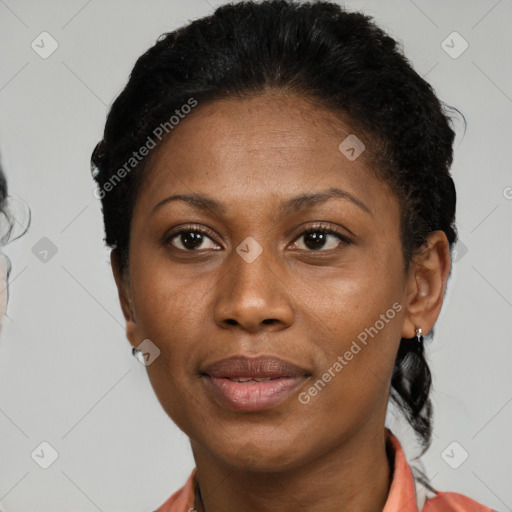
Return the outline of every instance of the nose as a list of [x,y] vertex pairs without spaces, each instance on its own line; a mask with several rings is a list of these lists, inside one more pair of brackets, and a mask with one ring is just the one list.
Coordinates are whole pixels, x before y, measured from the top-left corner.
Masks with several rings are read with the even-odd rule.
[[220,327],[238,326],[242,329],[251,332],[256,332],[263,329],[279,330],[287,327],[293,323],[293,308],[290,300],[288,279],[279,264],[273,258],[269,249],[265,250],[253,261],[248,261],[235,252],[225,262],[226,275],[219,281],[216,301],[214,309],[215,321]]

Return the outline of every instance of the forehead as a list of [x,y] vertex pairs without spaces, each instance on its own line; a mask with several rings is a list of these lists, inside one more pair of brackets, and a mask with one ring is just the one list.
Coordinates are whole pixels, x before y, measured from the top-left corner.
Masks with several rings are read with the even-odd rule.
[[365,147],[359,157],[350,160],[340,147],[346,141],[360,140],[350,125],[341,116],[304,97],[284,92],[272,92],[244,99],[219,100],[199,105],[180,123],[153,153],[138,196],[137,208],[150,208],[167,194],[203,191],[209,195],[229,198],[232,202],[240,199],[246,202],[268,200],[279,195],[290,196],[318,188],[343,187],[353,194],[366,197],[364,201],[372,211],[377,208],[375,201],[389,193],[385,183],[378,179],[370,167],[368,156],[372,147]]

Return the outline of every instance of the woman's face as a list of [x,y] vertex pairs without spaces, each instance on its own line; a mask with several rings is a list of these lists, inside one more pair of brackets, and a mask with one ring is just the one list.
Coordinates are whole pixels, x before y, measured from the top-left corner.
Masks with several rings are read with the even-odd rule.
[[[115,255],[113,262],[127,317],[127,336],[134,347],[148,338],[161,352],[147,367],[149,378],[163,408],[194,444],[231,465],[278,469],[295,467],[321,455],[359,431],[383,425],[391,376],[400,337],[414,337],[413,323],[407,321],[406,303],[412,279],[404,274],[399,225],[399,206],[391,190],[368,169],[364,152],[355,160],[350,149],[340,152],[339,146],[353,131],[336,116],[302,98],[277,92],[245,100],[218,101],[199,106],[175,128],[155,155],[138,195],[132,218],[129,268],[122,283]],[[297,374],[282,369],[278,381],[239,383],[205,374],[212,363],[234,356],[281,358],[299,367]],[[165,200],[174,195],[207,196],[207,201]],[[321,235],[315,227],[319,223],[336,233]],[[201,238],[195,238],[194,229],[208,230]],[[231,375],[242,366],[217,371]],[[322,193],[313,200],[305,197]]]

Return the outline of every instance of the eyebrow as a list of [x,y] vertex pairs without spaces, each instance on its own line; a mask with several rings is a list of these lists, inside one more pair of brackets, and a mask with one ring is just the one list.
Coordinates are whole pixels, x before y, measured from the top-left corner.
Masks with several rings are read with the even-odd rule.
[[[371,210],[361,201],[342,189],[331,187],[332,188],[312,193],[306,193],[290,198],[280,205],[280,215],[283,217],[317,205],[323,203],[332,198],[339,198],[348,200],[359,207],[359,208],[373,216]],[[226,213],[226,208],[219,202],[208,196],[195,193],[189,194],[178,194],[167,197],[158,203],[153,209],[151,215],[166,204],[175,201],[183,201],[204,212],[215,215],[221,215]]]

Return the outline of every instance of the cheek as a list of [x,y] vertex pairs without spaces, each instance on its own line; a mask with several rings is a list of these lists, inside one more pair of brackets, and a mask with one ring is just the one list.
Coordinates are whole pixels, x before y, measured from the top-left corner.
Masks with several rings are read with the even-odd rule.
[[[364,415],[379,404],[388,393],[391,375],[402,329],[403,310],[399,269],[389,269],[387,274],[379,269],[383,267],[377,263],[368,268],[363,261],[360,269],[316,281],[316,287],[309,287],[309,294],[308,307],[302,310],[304,325],[308,326],[311,338],[316,342],[309,350],[315,353],[318,371],[312,387],[307,388],[302,402],[308,402],[314,407],[327,410],[332,407],[343,407],[355,414],[359,411]],[[304,282],[303,290],[308,288]]]
[[[315,431],[317,438],[321,438],[326,448],[342,433],[354,432],[367,422],[384,420],[396,352],[400,338],[399,328],[400,320],[392,304],[384,302],[384,307],[370,307],[365,304],[357,313],[346,311],[338,312],[330,324],[333,332],[340,333],[335,337],[323,337],[314,351],[318,354],[318,371],[297,398],[300,404],[297,414],[301,421],[295,422],[298,437],[302,431]],[[388,322],[381,319],[381,313]]]
[[142,335],[155,338],[154,342],[169,345],[170,340],[186,343],[188,338],[193,338],[203,324],[208,313],[204,305],[212,291],[214,283],[203,279],[185,279],[176,273],[176,269],[169,269],[167,272],[164,265],[153,269],[148,266],[140,273],[134,271],[131,281],[135,304],[135,310],[137,325]]
[[[133,271],[131,277],[132,291],[134,299],[137,329],[140,340],[149,339],[159,348],[160,354],[147,369],[148,375],[155,392],[163,407],[169,414],[184,407],[188,402],[188,408],[194,397],[188,391],[188,383],[195,370],[194,363],[198,358],[198,350],[204,345],[205,327],[211,314],[207,305],[211,299],[211,294],[215,288],[211,280],[184,280],[182,276],[176,276],[176,272],[169,272],[153,269],[146,264],[142,272]],[[173,420],[177,419],[173,413]]]
[[[320,275],[302,278],[299,286],[293,288],[293,294],[301,298],[300,314],[304,315],[304,324],[323,329],[323,335],[327,342],[323,348],[327,350],[330,346],[338,352],[346,347],[346,343],[359,337],[363,343],[368,334],[368,329],[379,338],[387,338],[389,333],[393,336],[401,331],[400,321],[401,317],[402,283],[399,270],[388,267],[386,272],[382,269],[386,267],[373,260],[373,263],[362,261],[350,268],[333,271]],[[375,333],[375,323],[378,333]]]

